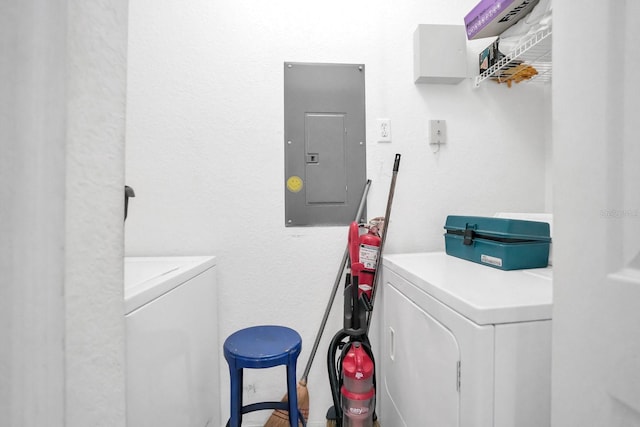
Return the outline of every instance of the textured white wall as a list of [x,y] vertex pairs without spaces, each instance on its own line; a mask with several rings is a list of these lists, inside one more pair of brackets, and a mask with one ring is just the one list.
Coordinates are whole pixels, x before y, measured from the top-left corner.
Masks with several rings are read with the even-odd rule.
[[125,108],[126,90],[127,0],[105,0],[98,2],[69,1],[68,11],[66,76],[67,80],[66,217],[65,266],[66,426],[125,426],[123,263],[124,248],[123,219]]
[[[394,153],[403,154],[386,250],[393,252],[443,249],[442,229],[447,213],[491,214],[497,211],[541,211],[548,207],[546,162],[550,93],[538,85],[507,87],[488,84],[474,91],[469,80],[455,86],[413,84],[413,31],[418,24],[460,24],[476,0],[407,1],[398,7],[382,0],[303,2],[288,0],[257,2],[230,0],[211,1],[130,0],[126,182],[136,190],[126,227],[126,255],[211,254],[219,255],[220,339],[242,326],[261,323],[287,324],[300,332],[305,343],[298,369],[303,370],[333,282],[346,241],[346,227],[284,228],[283,117],[283,65],[284,61],[356,63],[366,64],[368,177],[374,182],[369,198],[369,217],[384,214]],[[340,327],[340,311],[335,307],[309,379],[312,421],[323,426],[325,412],[330,404],[325,364],[327,341]],[[282,373],[260,373],[246,375],[248,398],[272,399],[284,393]],[[448,143],[435,155],[426,142],[427,120],[447,119]],[[376,143],[374,119],[383,117],[392,119],[392,144]],[[223,409],[227,409],[228,395],[226,366],[222,366]],[[485,46],[474,42],[469,58],[470,75],[475,70],[476,52]],[[259,420],[268,414],[252,415],[251,419]]]
[[54,427],[125,426],[123,289],[122,284],[123,224],[124,128],[127,0],[105,0],[101,2],[30,0],[19,2],[3,2],[0,7],[1,79],[0,139],[2,150],[0,158],[0,278],[0,426],[49,426]]

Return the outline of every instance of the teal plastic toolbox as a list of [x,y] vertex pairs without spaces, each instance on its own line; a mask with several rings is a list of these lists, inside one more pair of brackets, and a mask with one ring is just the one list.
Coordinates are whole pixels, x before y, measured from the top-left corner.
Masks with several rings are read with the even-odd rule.
[[449,215],[446,220],[445,246],[447,254],[460,258],[504,270],[539,268],[548,266],[549,248],[551,241],[549,224],[544,222],[488,217]]

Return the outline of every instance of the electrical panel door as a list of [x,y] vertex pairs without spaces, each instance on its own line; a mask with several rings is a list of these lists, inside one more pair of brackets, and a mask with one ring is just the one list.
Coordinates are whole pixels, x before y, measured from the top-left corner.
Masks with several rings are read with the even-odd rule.
[[366,181],[365,104],[364,77],[364,64],[336,64],[284,63],[284,139],[285,161],[285,225],[291,226],[346,225],[354,220]]

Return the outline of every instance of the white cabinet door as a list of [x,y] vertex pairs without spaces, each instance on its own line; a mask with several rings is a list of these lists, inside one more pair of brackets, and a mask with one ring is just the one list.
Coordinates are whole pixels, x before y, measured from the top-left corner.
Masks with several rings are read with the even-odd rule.
[[459,405],[458,372],[460,352],[456,339],[450,331],[401,293],[392,284],[387,284],[384,289],[383,318],[383,349],[380,357],[383,365],[383,379],[378,381],[379,395],[382,395],[381,425],[399,427],[459,427]]

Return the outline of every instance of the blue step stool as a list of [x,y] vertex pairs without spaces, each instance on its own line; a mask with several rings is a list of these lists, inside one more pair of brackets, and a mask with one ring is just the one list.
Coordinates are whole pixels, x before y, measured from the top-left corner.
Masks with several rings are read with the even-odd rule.
[[[296,382],[296,369],[297,359],[301,351],[301,336],[295,331],[287,327],[270,325],[245,328],[235,332],[226,339],[224,345],[224,355],[229,366],[231,389],[230,399],[231,403],[230,418],[226,427],[240,427],[243,414],[259,410],[276,409],[288,411],[290,427],[298,427],[298,418],[304,426],[306,422],[298,410]],[[243,368],[261,369],[273,367],[285,364],[287,372],[287,384],[288,402],[261,402],[243,406]]]

